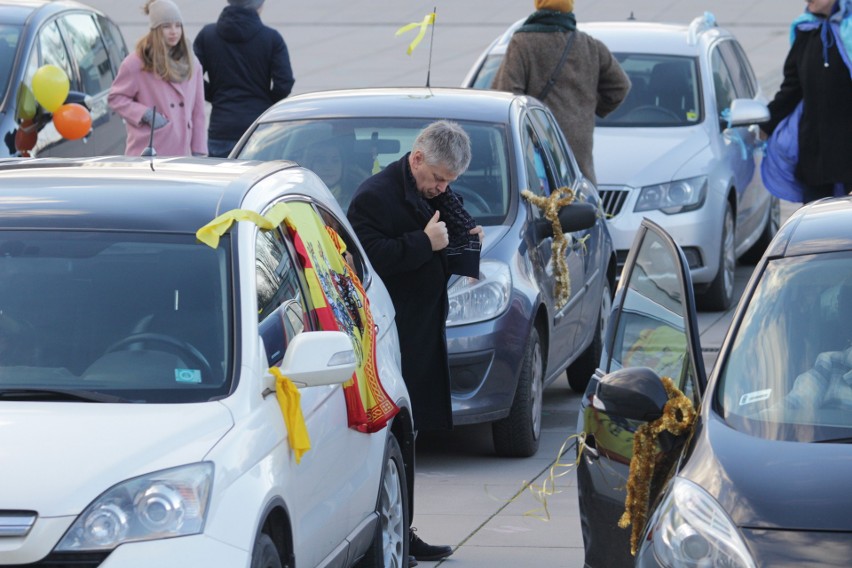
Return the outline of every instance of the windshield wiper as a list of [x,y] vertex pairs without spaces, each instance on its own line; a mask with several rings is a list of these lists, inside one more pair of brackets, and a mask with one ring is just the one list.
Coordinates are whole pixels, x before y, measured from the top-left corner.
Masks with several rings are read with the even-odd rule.
[[126,403],[131,401],[127,399],[117,396],[94,391],[78,390],[47,389],[25,388],[21,388],[11,389],[8,388],[4,389],[0,389],[0,399],[11,400],[18,400],[35,401],[42,400],[65,401],[76,401],[106,403]]
[[814,443],[839,443],[837,444],[844,443],[852,443],[852,437],[842,437],[840,438],[815,440]]

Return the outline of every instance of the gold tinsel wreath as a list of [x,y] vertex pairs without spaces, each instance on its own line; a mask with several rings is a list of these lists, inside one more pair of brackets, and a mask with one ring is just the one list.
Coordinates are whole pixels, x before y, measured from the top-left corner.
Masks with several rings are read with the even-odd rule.
[[553,227],[552,253],[554,260],[556,281],[554,295],[557,310],[562,308],[567,302],[571,294],[571,285],[569,271],[564,253],[568,245],[568,241],[564,236],[558,216],[560,209],[574,201],[575,197],[574,191],[567,187],[554,189],[548,197],[538,196],[528,190],[522,190],[521,195],[531,203],[543,210],[544,217],[550,221]]
[[651,481],[654,473],[656,441],[659,434],[665,430],[677,436],[690,428],[694,422],[696,414],[692,401],[683,394],[669,377],[662,377],[662,381],[669,398],[659,419],[642,425],[635,432],[625,500],[625,510],[618,523],[619,527],[626,528],[632,524],[632,529],[630,543],[632,556],[636,554],[639,540],[646,521]]

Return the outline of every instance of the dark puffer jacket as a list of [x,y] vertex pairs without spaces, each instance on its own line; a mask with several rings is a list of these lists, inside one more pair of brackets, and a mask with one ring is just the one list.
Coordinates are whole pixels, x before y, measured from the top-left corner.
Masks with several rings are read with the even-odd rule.
[[216,24],[209,24],[204,27],[194,41],[193,48],[207,75],[205,83],[205,99],[212,104],[208,134],[209,138],[219,140],[237,140],[257,117],[273,104],[289,95],[294,84],[294,80],[287,47],[280,33],[274,29],[263,24],[257,11],[228,5],[221,13]]

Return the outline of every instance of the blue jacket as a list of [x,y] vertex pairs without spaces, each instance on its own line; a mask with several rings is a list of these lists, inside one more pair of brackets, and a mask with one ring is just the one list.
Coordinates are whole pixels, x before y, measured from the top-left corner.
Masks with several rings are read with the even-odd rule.
[[204,27],[194,41],[193,48],[207,76],[205,83],[205,97],[212,105],[208,134],[209,138],[220,140],[237,140],[247,129],[257,117],[273,104],[289,95],[294,84],[294,80],[287,47],[280,33],[274,29],[263,24],[256,10],[227,5],[222,11],[217,22]]

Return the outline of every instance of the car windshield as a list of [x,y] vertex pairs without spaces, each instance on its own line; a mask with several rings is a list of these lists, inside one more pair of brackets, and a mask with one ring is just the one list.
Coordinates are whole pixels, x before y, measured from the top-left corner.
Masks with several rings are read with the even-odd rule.
[[0,24],[0,100],[3,100],[10,82],[10,77],[21,30],[20,26],[5,24]]
[[689,57],[664,55],[628,53],[613,53],[631,80],[631,88],[628,95],[619,107],[605,118],[596,118],[596,125],[606,127],[665,127],[694,125],[702,120],[700,101],[700,83],[698,77],[697,59]]
[[123,232],[17,231],[0,231],[0,402],[9,398],[35,396],[42,391],[99,393],[130,402],[174,403],[203,401],[229,393],[231,329],[230,322],[230,275],[226,238],[216,250],[196,242],[195,235],[142,234]]
[[825,441],[852,438],[852,280],[852,253],[843,252],[781,259],[769,262],[748,305],[719,378],[715,402],[719,411],[732,427],[755,436],[778,440]]
[[[294,161],[312,170],[323,180],[345,212],[356,189],[367,177],[399,159],[409,151],[416,137],[423,128],[434,119],[400,118],[329,118],[323,119],[274,122],[259,125],[240,152],[238,158],[257,160],[285,159]],[[504,223],[509,207],[511,193],[505,128],[498,124],[459,121],[471,138],[472,157],[469,169],[450,186],[464,198],[465,207],[480,225],[495,225]]]

